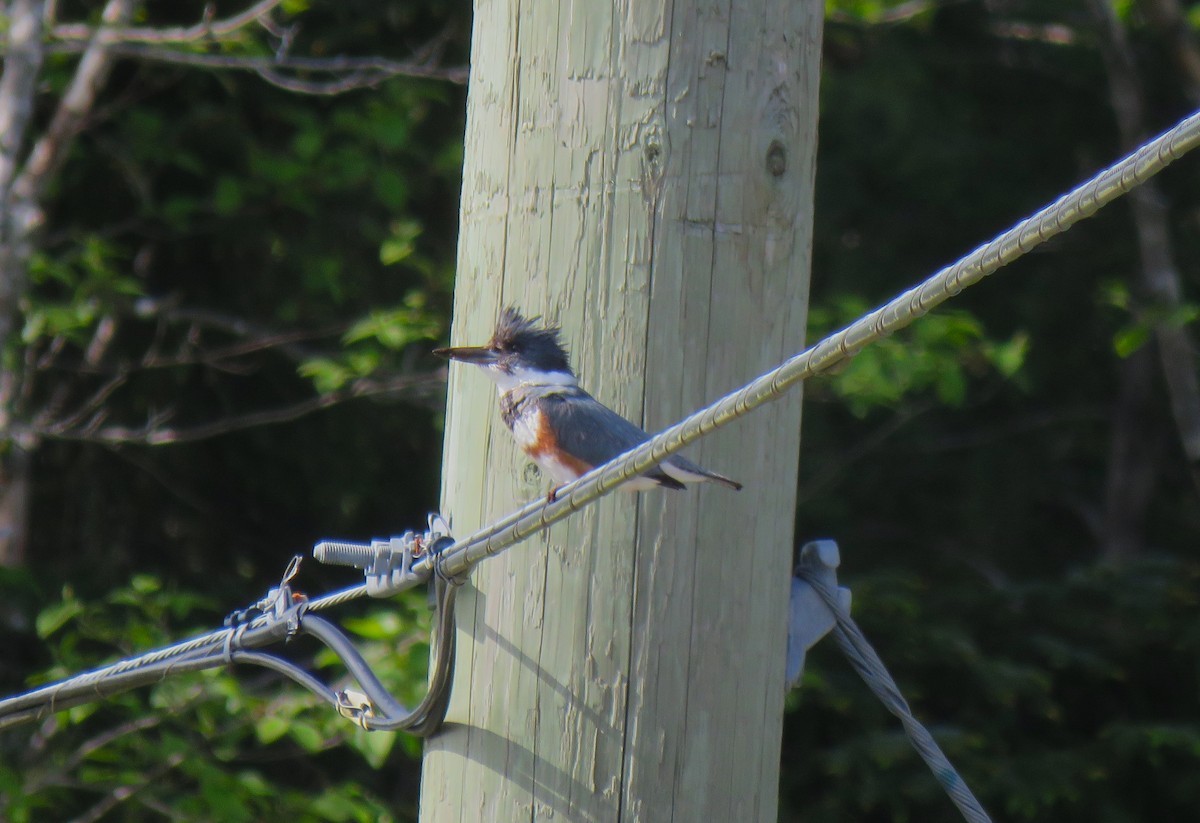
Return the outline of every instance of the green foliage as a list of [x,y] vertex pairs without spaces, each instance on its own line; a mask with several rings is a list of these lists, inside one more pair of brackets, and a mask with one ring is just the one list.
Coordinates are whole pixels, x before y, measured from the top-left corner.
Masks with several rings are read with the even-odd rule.
[[1143,305],[1134,300],[1127,285],[1117,280],[1104,283],[1101,289],[1101,301],[1120,312],[1124,322],[1113,335],[1113,350],[1120,358],[1126,358],[1150,341],[1156,328],[1183,328],[1196,322],[1200,317],[1200,305],[1185,302],[1175,306]]
[[370,375],[378,370],[390,352],[398,352],[415,343],[435,341],[442,330],[442,321],[430,311],[423,294],[416,292],[407,295],[402,306],[374,309],[364,318],[355,323],[343,336],[344,349],[338,357],[313,358],[300,365],[298,374],[312,379],[318,391],[325,393],[336,391],[350,382]]
[[[1200,725],[1193,717],[1163,714],[1164,705],[1185,705],[1198,687],[1195,659],[1200,631],[1200,612],[1196,608],[1200,566],[1193,560],[1159,557],[1118,570],[1093,565],[1063,579],[991,586],[979,578],[945,578],[933,586],[914,573],[879,571],[854,578],[854,615],[893,673],[918,716],[929,725],[949,757],[996,819],[1083,821],[1186,817],[1200,800],[1200,790],[1186,777],[1200,761]],[[816,649],[787,726],[800,762],[785,785],[785,819],[816,821],[853,819],[954,820],[954,810],[891,716],[885,713],[830,642]]]
[[35,287],[27,296],[22,307],[25,322],[21,341],[28,345],[50,338],[62,337],[77,345],[86,345],[100,317],[114,306],[128,306],[143,293],[142,285],[128,273],[128,256],[114,243],[93,233],[81,238],[57,256],[35,254],[30,271],[30,278]]
[[[281,545],[310,542],[315,530],[396,529],[421,520],[435,498],[434,467],[440,450],[428,392],[409,403],[404,378],[437,368],[426,348],[445,326],[455,247],[464,90],[446,83],[399,78],[353,94],[310,98],[269,86],[253,74],[121,61],[101,95],[97,110],[48,192],[45,224],[21,308],[22,339],[3,342],[3,363],[21,376],[16,422],[73,420],[73,430],[37,442],[39,484],[30,555],[49,580],[76,579],[77,567],[91,571],[79,584],[82,595],[98,596],[141,567],[179,574],[199,586],[245,585],[260,566],[276,567]],[[292,53],[377,55],[405,60],[413,47],[469,18],[469,6],[404,1],[366,4],[288,2]],[[327,410],[273,430],[235,431],[218,441],[154,451],[89,444],[81,429],[99,425],[137,434],[149,421],[184,430],[232,420],[252,420],[305,404]],[[143,25],[192,25],[207,12],[199,2],[142,6]],[[47,112],[78,60],[70,54],[52,56],[44,89]],[[197,44],[197,49],[272,54],[264,27],[252,25],[235,45]],[[441,57],[449,66],[464,62],[467,25],[458,26]],[[216,581],[208,564],[215,544],[238,558]],[[389,442],[389,457],[424,470],[398,474],[384,465],[378,442]],[[340,400],[393,387],[375,403]],[[265,524],[287,524],[263,540]],[[301,477],[306,491],[302,502],[293,485]]]
[[[169,808],[186,819],[245,821],[271,819],[371,821],[398,819],[394,808],[362,775],[362,765],[372,770],[416,770],[419,747],[399,734],[362,731],[291,683],[247,666],[168,678],[153,687],[57,713],[35,728],[16,728],[0,736],[0,817],[15,822],[67,818],[104,806],[106,793],[121,786],[113,811],[123,819],[144,819]],[[201,621],[216,621],[212,597],[178,590],[149,575],[140,575],[99,600],[87,601],[65,588],[59,600],[39,611],[34,625],[55,662],[30,680],[31,685],[57,680],[99,665],[104,657],[133,655],[205,629]],[[364,640],[360,645],[383,682],[404,700],[414,701],[424,689],[429,618],[414,594],[349,618],[346,626]],[[319,648],[311,664],[340,689],[349,684],[335,656]],[[359,759],[329,758],[329,752],[357,751]]]
[[[993,373],[1008,380],[1016,377],[1025,358],[1029,344],[1029,334],[1020,331],[1003,341],[987,339],[980,320],[965,311],[951,309],[933,313],[900,334],[877,343],[861,352],[828,381],[832,391],[859,418],[874,410],[892,407],[930,392],[942,406],[957,408],[964,404],[971,380]],[[824,336],[867,313],[871,307],[860,297],[845,295],[810,310],[810,322],[814,339]]]
[[[1162,176],[1186,302],[1170,311],[1147,302],[1137,281],[1138,251],[1127,205],[1112,207],[922,319],[907,333],[864,352],[842,372],[807,386],[798,535],[833,535],[843,550],[842,582],[854,592],[854,613],[922,719],[996,820],[1117,821],[1190,818],[1200,802],[1191,774],[1200,764],[1197,668],[1197,503],[1158,373],[1133,425],[1163,447],[1135,529],[1144,549],[1121,564],[1102,563],[1102,549],[1131,502],[1110,497],[1125,479],[1112,472],[1122,357],[1133,356],[1162,324],[1195,328],[1195,170],[1179,167]],[[928,4],[919,16],[878,26],[885,4],[832,3],[825,35],[814,251],[812,339],[891,297],[985,241],[1118,156],[1117,138],[1090,5],[1072,3]],[[957,812],[886,713],[827,639],[811,653],[803,687],[790,696],[784,741],[781,820],[958,820]],[[1148,130],[1160,130],[1189,110],[1159,34],[1121,4],[1143,80]]]

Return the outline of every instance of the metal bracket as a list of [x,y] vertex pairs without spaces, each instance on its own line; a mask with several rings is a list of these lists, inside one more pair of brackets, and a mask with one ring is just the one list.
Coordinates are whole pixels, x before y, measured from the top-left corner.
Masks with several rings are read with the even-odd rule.
[[252,618],[254,612],[279,620],[287,618],[288,624],[288,637],[294,636],[299,627],[299,615],[303,612],[307,599],[304,595],[293,591],[290,584],[298,573],[303,558],[297,554],[289,563],[278,586],[269,588],[266,596],[247,608],[237,610],[226,616],[223,624],[228,628],[234,628],[248,623]]
[[375,717],[376,713],[369,697],[363,692],[352,689],[345,689],[335,693],[337,700],[336,708],[339,714],[354,722],[365,730],[369,729],[367,721]]
[[451,542],[448,524],[440,514],[431,513],[428,518],[428,529],[421,534],[410,530],[397,537],[373,540],[368,544],[323,540],[314,546],[313,555],[321,563],[356,567],[364,571],[366,592],[369,596],[379,598],[389,597],[429,579],[429,572],[417,573],[413,571],[414,560],[427,554],[435,554]]
[[788,690],[798,687],[802,675],[807,651],[835,626],[835,616],[815,590],[799,574],[800,568],[838,591],[839,604],[846,610],[850,609],[851,595],[850,589],[837,587],[836,570],[840,564],[840,553],[836,542],[832,540],[818,540],[806,544],[801,548],[797,570],[792,577],[791,586],[786,666],[786,686]]

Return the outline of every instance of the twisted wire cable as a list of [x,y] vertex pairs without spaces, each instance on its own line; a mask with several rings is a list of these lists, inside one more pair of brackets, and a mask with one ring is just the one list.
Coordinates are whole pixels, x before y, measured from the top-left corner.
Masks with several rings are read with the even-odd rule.
[[971,823],[991,823],[989,816],[925,726],[915,717],[901,691],[870,643],[842,604],[833,588],[824,580],[802,565],[798,569],[798,573],[818,594],[835,618],[834,633],[837,643],[862,679],[887,709],[901,721],[912,745],[964,817]]
[[[474,564],[544,529],[604,495],[695,440],[774,399],[806,378],[823,373],[853,357],[866,345],[902,329],[938,305],[1040,245],[1140,185],[1200,144],[1200,112],[1194,113],[1169,130],[969,254],[845,328],[829,336],[736,391],[720,399],[559,490],[555,502],[534,502],[446,548],[436,559],[444,574],[465,574]],[[414,570],[428,573],[433,559],[426,558],[414,565]]]
[[[697,439],[771,401],[805,379],[827,371],[853,357],[866,345],[900,330],[956,294],[1013,261],[1148,180],[1200,144],[1200,115],[1199,111],[1007,231],[847,327],[827,337],[741,388],[665,429],[640,446],[617,457],[560,489],[554,502],[535,501],[433,555],[425,555],[413,563],[413,587],[436,575],[445,580],[460,578],[481,561],[569,516]],[[20,712],[41,698],[51,701],[65,691],[76,692],[90,685],[143,668],[155,668],[170,660],[193,663],[189,655],[207,647],[224,645],[234,629],[213,632],[74,677],[0,702],[0,728],[4,717]],[[358,585],[315,599],[307,606],[312,610],[326,609],[367,595],[366,585]],[[250,632],[267,626],[271,619],[261,615],[247,624]]]

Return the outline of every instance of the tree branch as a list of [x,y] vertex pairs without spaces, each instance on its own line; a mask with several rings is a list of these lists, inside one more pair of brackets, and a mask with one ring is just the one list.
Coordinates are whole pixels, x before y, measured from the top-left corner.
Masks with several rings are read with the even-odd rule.
[[31,779],[24,787],[25,793],[32,794],[54,785],[62,785],[66,782],[64,776],[77,770],[90,755],[127,735],[144,732],[162,723],[164,715],[150,714],[115,726],[85,741],[75,748],[74,752],[51,773]]
[[131,18],[137,0],[108,0],[102,14],[103,24],[85,45],[81,59],[69,86],[45,132],[34,145],[24,168],[13,184],[14,195],[30,204],[38,204],[49,179],[61,164],[76,134],[81,130],[112,67],[112,40],[109,27],[118,25]]
[[25,139],[32,114],[35,93],[44,53],[42,45],[42,3],[35,0],[14,0],[10,10],[3,73],[0,77],[0,206],[7,212],[8,196],[19,166],[18,156]]
[[275,347],[294,362],[302,362],[315,356],[314,352],[297,345],[305,340],[317,339],[342,334],[350,327],[351,323],[340,323],[305,331],[282,331],[259,325],[244,318],[207,309],[181,308],[166,302],[145,299],[138,302],[134,312],[141,318],[156,318],[169,325],[185,324],[214,329],[234,337],[242,338],[242,342],[234,344],[199,357],[187,358],[181,355],[166,357],[153,353],[157,347],[153,347],[139,363],[142,368],[152,368],[213,362]]
[[1004,39],[1039,42],[1051,45],[1073,45],[1078,38],[1077,33],[1069,26],[1059,23],[1034,23],[1017,20],[997,20],[988,27],[995,36]]
[[47,430],[61,430],[68,431],[83,425],[86,419],[96,420],[98,415],[103,415],[103,404],[122,386],[128,381],[129,372],[125,371],[117,374],[103,384],[71,414],[65,417],[58,417],[58,410],[62,404],[47,404],[46,409],[34,418],[38,425]]
[[[356,88],[368,87],[398,76],[443,80],[459,84],[466,83],[469,72],[468,67],[441,67],[428,60],[397,61],[379,57],[345,57],[245,56],[183,51],[161,46],[132,43],[118,43],[110,46],[110,53],[116,56],[139,60],[211,69],[254,72],[273,84],[304,93],[331,94]],[[337,76],[328,80],[308,81],[286,75],[282,72],[310,72],[316,74]],[[79,43],[61,43],[49,46],[50,53],[77,53],[80,49]]]
[[151,416],[144,425],[136,428],[116,425],[104,426],[102,414],[85,423],[73,417],[69,425],[36,421],[26,425],[17,424],[12,427],[15,435],[113,445],[140,445],[155,446],[194,442],[252,428],[294,421],[308,415],[355,399],[387,395],[409,394],[417,398],[428,395],[431,389],[444,385],[446,373],[445,368],[430,373],[404,376],[382,381],[363,379],[353,382],[349,388],[312,397],[284,407],[237,415],[188,427],[169,427],[165,425],[172,415],[168,412],[160,412]]
[[8,29],[3,73],[0,77],[0,432],[6,427],[14,397],[18,392],[18,376],[2,359],[3,351],[9,344],[17,324],[19,301],[25,287],[26,272],[22,256],[25,227],[25,210],[17,210],[13,201],[12,190],[20,165],[19,157],[26,138],[33,111],[38,79],[44,55],[42,40],[43,3],[36,0],[14,0],[9,8]]
[[[136,42],[147,43],[188,43],[206,39],[215,39],[235,32],[270,13],[283,0],[260,0],[238,14],[219,20],[211,20],[211,6],[206,6],[205,18],[193,26],[154,28],[144,27],[110,28],[108,32],[112,40],[128,43]],[[95,31],[90,25],[77,23],[55,25],[50,33],[54,39],[67,41],[72,40],[85,41],[91,39]]]
[[169,756],[160,767],[148,774],[140,783],[115,787],[104,797],[81,815],[75,818],[71,823],[95,823],[118,806],[148,786],[158,781],[183,762],[185,756],[181,753],[176,753]]

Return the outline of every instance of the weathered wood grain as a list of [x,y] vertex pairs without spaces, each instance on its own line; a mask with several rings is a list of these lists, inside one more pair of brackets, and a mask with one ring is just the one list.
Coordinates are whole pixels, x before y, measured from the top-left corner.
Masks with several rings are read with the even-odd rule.
[[[453,342],[486,340],[500,307],[508,303],[562,324],[585,388],[653,432],[802,348],[807,295],[821,18],[820,0],[743,0],[721,3],[479,0],[476,7]],[[428,743],[422,772],[422,821],[581,820],[775,820],[783,694],[783,657],[801,409],[798,394],[706,439],[690,456],[747,484],[742,494],[711,486],[685,492],[616,493],[543,535],[482,564],[459,599],[460,654],[446,731]],[[498,418],[494,389],[484,376],[458,366],[451,371],[442,503],[462,535],[546,492],[550,485],[515,448]]]

